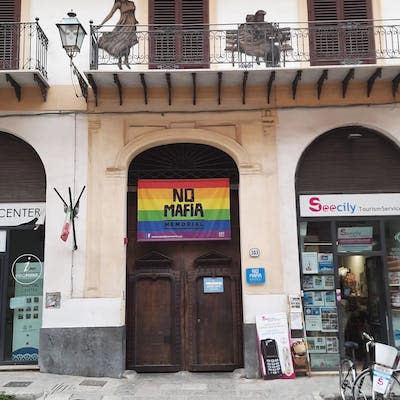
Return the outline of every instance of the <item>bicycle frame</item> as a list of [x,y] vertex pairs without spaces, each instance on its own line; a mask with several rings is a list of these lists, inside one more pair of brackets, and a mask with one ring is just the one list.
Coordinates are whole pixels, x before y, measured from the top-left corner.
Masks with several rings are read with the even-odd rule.
[[[399,362],[399,351],[394,347],[380,343],[376,343],[372,337],[365,333],[362,336],[368,340],[366,346],[368,347],[367,352],[371,347],[375,347],[375,360],[369,363],[368,367],[360,373],[354,382],[352,391],[353,397],[357,400],[361,398],[364,399],[371,395],[373,400],[378,397],[385,399],[389,398],[395,384],[399,385],[399,391],[400,389],[400,383],[396,376],[400,373],[400,371],[397,367]],[[371,387],[368,386],[368,381],[373,386]],[[366,381],[367,385],[366,388],[363,386]]]

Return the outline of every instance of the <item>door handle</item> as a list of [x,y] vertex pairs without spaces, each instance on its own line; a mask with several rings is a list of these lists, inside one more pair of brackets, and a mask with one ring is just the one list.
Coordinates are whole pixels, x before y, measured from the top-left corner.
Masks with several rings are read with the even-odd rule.
[[199,317],[197,320],[197,323],[200,323],[201,321]]

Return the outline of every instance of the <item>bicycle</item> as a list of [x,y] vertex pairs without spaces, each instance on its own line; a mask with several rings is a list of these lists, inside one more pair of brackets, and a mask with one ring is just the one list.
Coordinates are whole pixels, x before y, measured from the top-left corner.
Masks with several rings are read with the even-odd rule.
[[[344,358],[341,362],[339,368],[339,380],[340,392],[342,400],[352,400],[353,398],[352,392],[353,386],[357,376],[357,371],[355,359],[355,352],[359,347],[358,343],[350,341],[346,341],[344,345],[346,350],[347,355],[350,351],[351,356]],[[367,342],[366,344],[367,360],[369,360],[369,346]]]
[[399,351],[394,347],[374,341],[374,338],[363,332],[363,337],[368,339],[368,349],[374,346],[375,354],[375,361],[370,363],[367,368],[362,371],[356,378],[353,384],[352,391],[353,400],[400,399],[400,369],[397,369],[399,361]]

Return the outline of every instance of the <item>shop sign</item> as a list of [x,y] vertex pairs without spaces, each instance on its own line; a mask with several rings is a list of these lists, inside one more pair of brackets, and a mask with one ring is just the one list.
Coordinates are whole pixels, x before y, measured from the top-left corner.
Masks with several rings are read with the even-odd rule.
[[360,251],[371,251],[373,246],[373,227],[364,226],[366,227],[342,227],[338,228],[338,251],[341,252],[351,251],[355,252]]
[[35,220],[41,220],[44,215],[45,209],[45,203],[0,203],[0,226],[17,226],[22,224],[26,224]]
[[224,293],[223,277],[204,277],[203,280],[203,292],[206,293]]
[[230,191],[228,178],[212,179],[150,180],[138,180],[138,212],[137,241],[171,241],[194,240],[230,240],[231,236],[230,213]]
[[299,195],[300,209],[300,217],[326,217],[349,216],[385,216],[400,215],[400,193],[376,193],[374,194],[342,194],[322,195],[318,194],[308,195]]
[[264,284],[265,282],[265,269],[261,267],[259,268],[247,268],[246,271],[246,280],[247,284],[253,285]]

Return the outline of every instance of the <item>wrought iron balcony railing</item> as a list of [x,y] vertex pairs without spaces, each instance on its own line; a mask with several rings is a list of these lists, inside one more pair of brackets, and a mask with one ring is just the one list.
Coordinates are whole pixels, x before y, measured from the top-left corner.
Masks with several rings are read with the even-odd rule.
[[185,68],[209,68],[213,65],[229,65],[235,68],[256,68],[260,65],[270,67],[284,67],[296,63],[308,63],[312,65],[349,64],[373,64],[382,59],[386,60],[400,58],[400,21],[347,20],[300,23],[247,23],[232,25],[220,25],[126,26],[106,26],[102,27],[91,25],[91,40],[90,69],[97,69],[115,65],[141,69],[150,68],[162,69]]
[[47,60],[48,40],[36,18],[36,22],[22,23],[0,23],[0,70],[38,70],[43,76],[47,78]]

